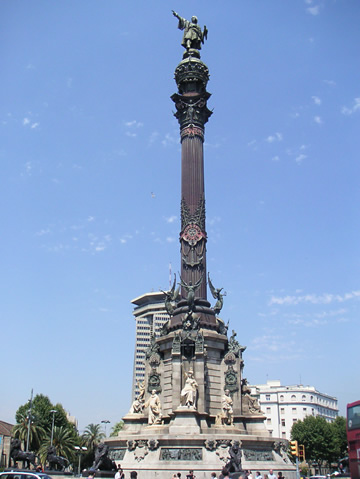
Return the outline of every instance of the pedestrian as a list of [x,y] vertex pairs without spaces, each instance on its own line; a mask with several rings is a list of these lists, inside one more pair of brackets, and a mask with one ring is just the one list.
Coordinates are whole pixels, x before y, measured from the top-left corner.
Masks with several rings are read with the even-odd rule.
[[211,478],[214,479],[218,478],[217,477],[215,472],[212,472],[211,474]]
[[181,479],[181,473],[179,472],[178,471],[177,476],[178,478]]
[[268,478],[271,479],[276,479],[275,473],[274,475],[272,468],[271,470],[270,468]]
[[95,471],[94,469],[90,469],[88,473],[88,479],[94,479],[95,475]]
[[268,474],[265,473],[263,477],[263,479],[269,479]]
[[259,471],[257,471],[256,474],[256,479],[263,479]]
[[186,479],[195,479],[196,477],[193,472],[193,470],[190,470],[188,476],[187,474]]
[[281,471],[279,472],[278,473],[278,479],[285,479],[284,476],[283,476]]
[[230,479],[229,474],[229,472],[227,468],[223,468],[222,471],[222,473],[223,479]]
[[125,477],[125,475],[121,467],[121,464],[118,464],[117,469],[117,471],[115,475],[115,479],[124,479]]
[[253,479],[253,475],[251,471],[252,470],[248,471],[248,475],[247,473],[248,479]]
[[178,477],[176,473],[174,473],[172,477],[172,479],[178,479]]
[[130,478],[133,479],[137,479],[137,472],[135,471],[131,471],[130,474]]

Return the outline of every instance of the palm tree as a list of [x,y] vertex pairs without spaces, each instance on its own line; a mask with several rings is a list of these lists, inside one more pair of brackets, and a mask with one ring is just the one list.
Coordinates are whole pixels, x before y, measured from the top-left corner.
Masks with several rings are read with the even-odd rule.
[[29,451],[37,452],[39,448],[43,438],[45,437],[46,433],[43,427],[39,425],[36,421],[31,421],[29,429],[29,419],[27,415],[22,414],[19,418],[19,422],[14,426],[13,431],[14,437],[18,438],[26,444],[27,440],[28,432],[29,430]]
[[86,428],[82,436],[83,442],[84,440],[84,444],[88,449],[89,450],[94,450],[96,446],[97,445],[105,438],[105,434],[101,431],[101,425],[99,424],[94,424],[90,423]]
[[[73,432],[68,426],[67,428],[62,426],[58,427],[55,426],[53,432],[53,441],[52,445],[56,448],[56,455],[66,458],[70,463],[74,461],[75,455],[75,445],[77,444],[76,437]],[[42,463],[45,463],[47,455],[48,449],[51,444],[51,437],[47,437],[43,442],[39,451],[39,455],[41,459]]]

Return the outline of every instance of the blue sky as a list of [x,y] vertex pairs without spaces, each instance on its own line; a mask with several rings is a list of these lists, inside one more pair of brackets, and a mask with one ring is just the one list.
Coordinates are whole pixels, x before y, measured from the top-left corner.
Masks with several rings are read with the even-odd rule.
[[1,0],[0,5],[0,60],[1,66],[0,137],[1,246],[0,303],[2,374],[1,419],[13,423],[16,409],[29,398],[31,389],[48,396],[78,418],[81,431],[90,423],[119,420],[130,408],[134,332],[131,300],[145,292],[167,288],[170,262],[174,273],[179,270],[180,151],[179,130],[170,96],[177,91],[172,73],[182,57],[181,35],[170,9],[189,19],[194,13],[210,32],[201,57],[210,70],[208,107],[215,111],[206,127],[205,160],[208,249],[208,269],[216,287],[223,286],[227,293],[221,317],[237,331],[239,341],[246,346],[244,374],[252,385],[279,378],[283,384],[308,384],[339,399],[340,412],[344,415],[346,403],[360,398],[358,370],[354,361],[359,335],[359,208],[360,90],[359,45],[360,3],[356,0],[246,0],[225,2],[86,0]]

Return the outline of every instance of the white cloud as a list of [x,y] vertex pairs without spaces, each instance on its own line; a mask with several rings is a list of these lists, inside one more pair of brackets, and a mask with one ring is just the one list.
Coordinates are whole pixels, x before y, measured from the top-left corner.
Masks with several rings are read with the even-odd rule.
[[323,82],[330,86],[336,86],[336,82],[332,80],[323,80]]
[[351,115],[360,109],[360,97],[356,98],[355,97],[352,107],[348,108],[349,107],[343,107],[341,111],[343,114],[347,115]]
[[358,291],[353,291],[349,293],[345,293],[344,295],[334,294],[325,293],[321,295],[312,294],[293,296],[288,295],[281,297],[272,296],[269,302],[269,305],[277,304],[278,305],[296,305],[301,303],[322,304],[330,304],[336,302],[342,303],[343,302],[358,298],[360,298],[360,290]]
[[312,101],[313,99],[314,104],[319,105],[321,105],[322,102],[320,98],[316,96],[312,96]]
[[179,139],[178,136],[172,136],[171,134],[167,133],[161,143],[162,143],[162,145],[166,147],[172,144],[176,144],[179,143]]
[[308,12],[308,13],[314,16],[317,16],[320,12],[320,7],[318,4],[317,6],[309,7],[305,10]]
[[34,129],[38,127],[39,125],[39,123],[33,123],[31,126],[32,129]]
[[155,143],[155,142],[159,136],[159,133],[155,131],[153,132],[152,132],[149,139],[149,143],[150,145],[154,143]]
[[178,216],[173,215],[172,216],[165,218],[167,223],[172,223],[176,221],[177,217]]
[[25,126],[29,124],[30,122],[30,121],[27,117],[23,119],[23,125]]
[[307,158],[307,155],[302,154],[298,155],[295,159],[295,162],[299,164],[301,164],[303,160]]
[[323,121],[321,117],[319,116],[315,116],[314,118],[314,122],[320,125],[323,124]]
[[36,234],[36,236],[42,236],[50,233],[50,229],[48,228],[46,229],[42,229],[34,234]]
[[272,161],[279,161],[280,160],[279,156],[274,156],[272,159]]
[[136,133],[127,131],[125,134],[126,134],[126,136],[133,138],[134,138],[138,135]]
[[272,143],[276,141],[281,141],[283,140],[283,136],[282,133],[278,132],[277,132],[273,135],[269,135],[266,139],[265,141],[269,142],[267,143]]
[[171,243],[176,241],[177,240],[173,237],[167,237],[166,240],[168,243]]
[[143,123],[141,122],[136,121],[138,120],[133,120],[131,121],[125,122],[125,126],[129,127],[133,127],[138,128],[143,126]]

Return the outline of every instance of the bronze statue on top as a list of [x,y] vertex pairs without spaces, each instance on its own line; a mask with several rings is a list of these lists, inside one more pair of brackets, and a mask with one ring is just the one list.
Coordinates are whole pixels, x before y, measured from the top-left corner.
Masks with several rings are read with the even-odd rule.
[[205,25],[203,32],[197,22],[198,22],[197,16],[192,16],[191,21],[189,21],[183,18],[174,11],[172,10],[173,15],[179,20],[178,27],[180,30],[184,30],[183,38],[181,44],[187,51],[191,49],[199,50],[201,49],[201,45],[207,37],[208,30]]

